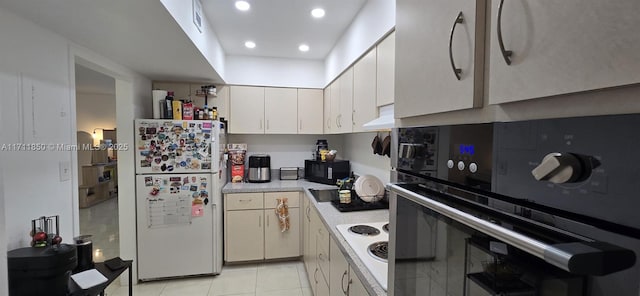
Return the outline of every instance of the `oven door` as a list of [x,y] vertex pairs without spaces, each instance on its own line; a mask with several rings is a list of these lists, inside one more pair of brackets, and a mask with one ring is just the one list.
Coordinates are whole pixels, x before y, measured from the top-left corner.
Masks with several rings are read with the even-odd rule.
[[[481,203],[453,202],[433,191],[433,196],[424,196],[429,190],[418,192],[410,190],[417,185],[390,185],[391,197],[390,205],[389,274],[389,295],[448,295],[453,296],[474,295],[588,295],[585,289],[588,275],[605,274],[626,268],[635,261],[635,253],[610,245],[602,246],[585,238],[541,225],[518,224],[519,217],[510,217],[485,207]],[[607,262],[617,266],[607,270],[601,270],[598,261],[605,257]],[[581,250],[591,248],[590,256],[582,257]]]

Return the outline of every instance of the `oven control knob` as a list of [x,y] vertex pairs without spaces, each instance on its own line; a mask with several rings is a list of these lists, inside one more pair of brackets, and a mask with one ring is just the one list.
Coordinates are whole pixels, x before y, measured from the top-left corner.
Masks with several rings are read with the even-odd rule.
[[447,166],[450,170],[451,169],[454,167],[454,161],[452,160],[448,160],[447,162]]
[[465,167],[465,163],[463,161],[459,161],[457,164],[458,169],[461,171],[463,171]]
[[558,184],[575,182],[582,178],[583,172],[583,167],[580,160],[574,155],[570,153],[560,153],[554,152],[546,155],[538,166],[531,171],[535,179],[539,181],[547,181]]
[[478,168],[476,163],[470,163],[469,166],[469,171],[472,173],[478,172],[477,171]]

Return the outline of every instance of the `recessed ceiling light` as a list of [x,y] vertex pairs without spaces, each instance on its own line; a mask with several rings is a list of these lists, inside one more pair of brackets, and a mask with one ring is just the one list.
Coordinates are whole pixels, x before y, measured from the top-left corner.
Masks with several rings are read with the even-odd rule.
[[311,15],[315,18],[321,18],[325,16],[325,10],[321,8],[316,8],[311,11]]
[[246,11],[250,9],[250,4],[246,1],[237,1],[235,2],[235,6],[238,10],[245,11]]
[[246,41],[245,44],[246,47],[251,49],[256,47],[256,46],[255,42],[251,41]]
[[310,50],[308,49],[310,49],[308,45],[304,44],[302,44],[299,46],[299,50],[303,52],[306,52]]

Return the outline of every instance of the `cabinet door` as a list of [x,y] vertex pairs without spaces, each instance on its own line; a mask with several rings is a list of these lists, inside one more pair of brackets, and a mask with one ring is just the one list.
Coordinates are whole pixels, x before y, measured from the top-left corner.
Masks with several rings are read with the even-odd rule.
[[[369,294],[366,290],[363,284],[359,279],[353,270],[350,269],[349,280],[350,284],[349,285],[349,295],[352,296],[369,296]],[[441,295],[439,294],[432,294],[435,295]]]
[[264,259],[264,239],[263,216],[264,210],[244,210],[242,211],[225,211],[225,226],[225,252],[226,262],[256,260]]
[[332,123],[331,116],[332,112],[331,105],[331,88],[332,87],[328,86],[324,89],[324,100],[323,104],[324,114],[324,119],[323,126],[324,134],[330,134],[331,132]]
[[323,90],[317,89],[298,89],[298,134],[323,134],[323,112],[324,108],[323,97]]
[[329,282],[330,294],[332,296],[337,296],[348,295],[349,275],[349,265],[341,251],[332,238],[331,240],[330,245],[330,278]]
[[264,234],[265,238],[265,259],[297,257],[301,255],[300,243],[301,239],[300,234],[301,230],[300,223],[300,208],[288,208],[289,218],[289,223],[290,227],[287,231],[282,232],[280,227],[279,218],[274,209],[265,209],[266,226]]
[[[310,213],[311,209],[310,206],[310,202],[307,198],[303,198],[303,236],[303,259],[308,276],[311,277],[314,271],[316,266],[312,265],[315,261],[314,259],[316,250],[315,249],[315,239],[312,245],[311,237],[316,238],[310,235]],[[308,281],[313,282],[312,277]]]
[[491,41],[489,91],[489,104],[502,103],[630,84],[640,82],[640,60],[637,55],[640,50],[640,35],[638,31],[640,24],[640,0],[620,0],[608,1],[586,0],[544,1],[518,0],[504,1],[501,16],[501,32],[505,50],[511,51],[511,65],[507,65],[499,46],[497,25],[500,0],[492,0],[491,7],[492,15],[490,37]]
[[228,122],[230,119],[230,114],[229,110],[230,102],[229,86],[217,86],[217,98],[213,99],[213,104],[217,109],[218,114],[218,118],[225,118]]
[[[265,124],[265,134],[297,134],[297,89],[291,88],[265,88],[265,109],[264,107],[266,121]],[[252,106],[246,106],[251,108]]]
[[320,272],[318,272],[318,281],[316,289],[316,291],[314,291],[314,295],[317,296],[326,296],[330,295],[329,285],[325,280],[320,274]]
[[340,133],[341,128],[338,120],[340,115],[340,85],[341,81],[338,77],[330,86],[331,98],[330,105],[331,109],[330,116],[332,126],[331,131],[332,134],[336,134]]
[[339,92],[340,90],[338,124],[339,122],[339,133],[348,133],[352,132],[353,122],[353,66],[344,72],[339,79],[340,81]]
[[377,93],[376,97],[377,107],[394,103],[395,68],[395,30],[377,45],[377,59],[376,66],[377,64],[376,77]]
[[[397,0],[395,64],[396,69],[395,90],[395,118],[401,118],[478,107],[482,106],[484,59],[484,1],[448,0]],[[457,79],[450,57],[454,59],[455,67],[461,70]],[[463,23],[456,23],[457,17],[462,11]],[[451,45],[449,36],[453,36]]]
[[229,133],[244,134],[264,134],[264,113],[265,107],[264,96],[265,92],[263,87],[231,86],[230,89],[230,115]]
[[376,97],[376,49],[372,49],[356,63],[353,67],[353,132],[359,132],[364,131],[362,125],[378,117],[377,116]]

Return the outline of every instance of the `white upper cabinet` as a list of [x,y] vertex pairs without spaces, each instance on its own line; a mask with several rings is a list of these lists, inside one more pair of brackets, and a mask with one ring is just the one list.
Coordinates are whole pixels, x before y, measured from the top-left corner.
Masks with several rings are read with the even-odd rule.
[[323,128],[324,134],[331,134],[332,132],[331,128],[332,126],[331,111],[332,113],[331,106],[331,88],[332,87],[328,86],[324,89],[323,94],[323,106],[324,112],[323,116],[324,116]]
[[376,49],[374,48],[359,60],[353,67],[353,132],[359,132],[364,131],[362,125],[378,117],[377,116],[376,97]]
[[495,104],[624,85],[640,83],[640,35],[637,30],[640,26],[640,0],[614,0],[610,1],[588,0],[536,1],[526,0],[491,0],[490,63],[489,104]]
[[460,0],[397,0],[396,18],[395,79],[395,117],[400,118],[480,107],[482,105],[484,60],[484,20],[485,2],[481,0],[476,1]]
[[330,130],[331,134],[335,134],[340,133],[340,126],[338,121],[340,113],[340,84],[341,82],[339,78],[331,83],[329,87],[331,95],[330,98],[330,106],[331,110],[330,115],[330,120],[331,128]]
[[348,133],[352,132],[353,122],[353,68],[351,67],[342,74],[338,80],[340,81],[339,88],[340,95],[339,98],[339,112],[337,120],[338,124],[338,133]]
[[[266,120],[264,133],[269,134],[297,134],[297,95],[298,97],[297,89],[293,88],[273,88],[267,87],[265,88],[264,103],[264,111]],[[250,108],[254,108],[250,105],[246,106]]]
[[377,45],[376,80],[377,90],[376,103],[377,107],[394,103],[395,68],[395,30]]
[[264,114],[265,116],[265,91],[264,87],[236,86],[230,86],[230,116],[229,133],[244,134],[263,134],[265,125]]
[[323,99],[323,90],[319,89],[298,89],[298,111],[297,109],[298,125],[297,130],[299,134],[323,134],[323,112],[324,108]]

